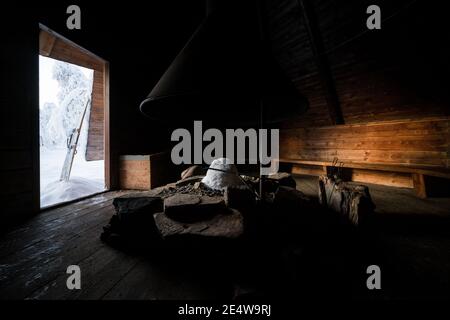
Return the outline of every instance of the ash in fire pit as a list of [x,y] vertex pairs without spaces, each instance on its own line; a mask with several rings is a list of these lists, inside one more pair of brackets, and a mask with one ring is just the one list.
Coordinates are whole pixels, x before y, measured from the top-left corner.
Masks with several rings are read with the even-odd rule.
[[211,164],[207,172],[206,176],[202,179],[202,183],[203,183],[208,187],[212,189],[218,190],[222,190],[229,186],[238,186],[243,184],[243,183],[238,174],[238,171],[235,165],[227,158],[220,158],[214,160]]

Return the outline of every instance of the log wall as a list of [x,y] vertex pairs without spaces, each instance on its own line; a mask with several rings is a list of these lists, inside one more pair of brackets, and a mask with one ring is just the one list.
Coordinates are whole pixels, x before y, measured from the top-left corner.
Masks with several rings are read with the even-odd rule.
[[[380,1],[376,3],[382,8],[382,30],[367,31],[366,24],[368,1],[353,1],[319,0],[310,2],[317,19],[324,49],[320,54],[325,56],[338,97],[340,109],[344,119],[344,124],[334,126],[328,109],[321,78],[300,6],[298,0],[268,0],[269,31],[273,52],[280,65],[302,94],[308,98],[310,104],[309,109],[302,117],[282,122],[280,135],[281,157],[302,160],[331,161],[337,156],[341,161],[386,164],[416,165],[449,168],[449,112],[450,101],[447,89],[450,85],[448,75],[450,69],[445,56],[449,54],[449,49],[442,42],[449,37],[435,11],[406,1]],[[354,169],[353,180],[412,187],[410,177],[392,173],[361,172]],[[297,170],[309,171],[305,168]]]
[[450,137],[449,132],[450,120],[442,119],[429,119],[431,120],[401,121],[362,124],[285,129],[280,132],[281,158],[318,161],[332,161],[336,157],[345,162],[375,163],[380,164],[449,167],[450,163]]
[[19,220],[29,216],[39,210],[39,134],[33,136],[32,132],[39,132],[39,119],[38,115],[39,101],[34,98],[39,96],[38,47],[38,31],[35,24],[28,20],[29,16],[25,14],[16,22],[24,26],[35,27],[28,32],[20,33],[20,50],[16,50],[17,35],[12,32],[6,32],[2,40],[0,55],[0,75],[2,84],[0,94],[0,179],[1,183],[0,192],[1,207],[0,212],[0,230],[4,228],[7,222]]

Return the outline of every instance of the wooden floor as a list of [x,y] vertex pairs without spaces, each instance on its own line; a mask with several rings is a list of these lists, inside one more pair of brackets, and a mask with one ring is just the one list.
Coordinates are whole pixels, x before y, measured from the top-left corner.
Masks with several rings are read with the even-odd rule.
[[[113,212],[112,198],[130,192],[119,191],[102,194],[73,204],[43,212],[19,227],[6,233],[0,237],[0,299],[203,299],[216,298],[217,288],[226,284],[203,274],[184,270],[182,265],[168,268],[149,258],[145,255],[128,253],[112,248],[100,241],[99,237],[103,226],[107,224]],[[446,198],[425,200],[416,198],[411,190],[370,185],[371,194],[377,207],[378,223],[381,235],[379,241],[385,244],[391,255],[392,268],[396,269],[395,279],[386,276],[385,288],[389,289],[387,297],[398,298],[400,294],[396,290],[396,285],[388,282],[397,279],[402,286],[410,286],[414,288],[416,281],[435,281],[440,295],[450,283],[450,240],[449,233],[450,199]],[[79,265],[82,272],[81,290],[68,290],[66,286],[66,268],[70,265]],[[298,188],[311,197],[315,197],[317,192],[317,178],[303,176],[297,178]],[[423,294],[433,296],[434,292],[426,292]]]

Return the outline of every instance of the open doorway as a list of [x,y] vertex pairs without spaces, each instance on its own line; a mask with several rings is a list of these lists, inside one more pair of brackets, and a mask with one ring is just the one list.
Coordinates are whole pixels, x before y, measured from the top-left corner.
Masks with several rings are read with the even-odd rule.
[[40,198],[41,208],[47,207],[81,198],[107,190],[108,186],[107,180],[109,167],[108,163],[106,138],[107,120],[107,65],[105,61],[41,25],[40,36],[39,83],[40,171]]

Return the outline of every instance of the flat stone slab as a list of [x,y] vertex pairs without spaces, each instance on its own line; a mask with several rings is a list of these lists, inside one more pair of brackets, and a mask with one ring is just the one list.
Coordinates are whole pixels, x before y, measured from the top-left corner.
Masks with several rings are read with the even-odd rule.
[[188,235],[192,235],[208,237],[216,237],[234,239],[242,235],[244,230],[243,217],[239,211],[229,208],[225,214],[218,214],[207,220],[190,223],[185,223],[173,220],[164,213],[162,212],[154,214],[154,220],[159,231],[163,238],[169,238],[173,236]]
[[187,206],[192,206],[200,203],[202,201],[201,200],[200,196],[188,194],[176,194],[164,200],[164,204],[165,210],[169,209],[174,207],[182,209]]
[[164,213],[171,219],[183,222],[193,222],[208,219],[217,214],[223,213],[226,209],[224,198],[220,196],[213,197],[188,194],[176,194],[169,197],[164,200]]
[[159,197],[150,197],[138,195],[130,195],[125,197],[118,197],[113,200],[113,204],[118,215],[122,219],[132,219],[139,215],[148,215],[150,216],[154,213],[161,211],[163,207],[163,200]]
[[296,188],[296,183],[291,174],[284,172],[279,172],[268,176],[269,179],[274,180],[278,182],[280,186],[285,186],[293,188]]
[[133,194],[125,196],[117,197],[113,201],[116,212],[111,218],[108,225],[103,227],[103,232],[101,235],[101,239],[106,242],[113,245],[119,243],[119,239],[127,239],[143,243],[160,239],[160,236],[155,224],[153,214],[162,211],[163,207],[163,200],[159,197],[149,197],[138,194]]

